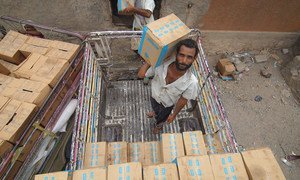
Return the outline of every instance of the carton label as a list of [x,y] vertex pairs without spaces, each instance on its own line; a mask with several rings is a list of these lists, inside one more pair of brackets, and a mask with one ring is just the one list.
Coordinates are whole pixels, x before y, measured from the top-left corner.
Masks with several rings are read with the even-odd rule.
[[140,154],[141,150],[139,149],[141,149],[139,145],[140,144],[132,144],[131,160],[131,161],[135,162],[139,162],[139,161],[141,158],[141,152]]
[[[222,157],[221,159],[223,170],[223,171],[226,176],[226,178],[229,177],[229,174],[234,174],[236,168],[235,167],[232,163],[232,157],[230,156],[226,157],[228,158]],[[234,180],[238,179],[237,178],[236,175],[233,175],[232,178]]]
[[169,137],[169,145],[170,159],[171,163],[177,156],[177,145],[175,137],[175,135],[171,134]]
[[121,157],[121,145],[119,144],[114,144],[113,147],[113,164],[119,164],[121,163],[120,159],[121,159],[120,155]]
[[98,166],[99,164],[99,156],[98,158],[99,150],[99,146],[98,144],[94,144],[93,142],[91,152],[91,160],[90,165],[91,167]]
[[121,166],[118,168],[119,178],[120,179],[121,179],[125,178],[126,180],[130,180],[131,173],[131,169],[130,165],[123,165],[125,166]]
[[154,171],[155,179],[158,179],[159,177],[159,176],[164,179],[166,179],[166,168],[161,168],[161,173],[160,173],[158,168],[155,168]]
[[151,162],[155,164],[158,163],[159,163],[158,157],[157,156],[158,152],[157,145],[156,143],[151,143],[150,146],[151,155],[150,156]]

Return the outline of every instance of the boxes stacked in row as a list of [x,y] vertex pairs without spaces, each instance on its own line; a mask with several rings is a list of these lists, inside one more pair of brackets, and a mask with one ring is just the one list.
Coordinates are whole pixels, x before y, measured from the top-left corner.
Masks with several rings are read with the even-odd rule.
[[35,179],[55,178],[59,177],[63,179],[120,179],[173,179],[171,180],[181,179],[255,179],[259,177],[263,179],[285,179],[283,174],[274,156],[269,148],[260,149],[247,151],[240,153],[212,154],[208,155],[207,154],[201,131],[188,132],[172,134],[162,134],[162,138],[161,142],[130,143],[122,142],[105,143],[107,142],[87,143],[86,145],[85,158],[83,164],[83,169],[72,172],[60,172],[36,175]]
[[[57,83],[59,79],[67,68],[70,62],[79,50],[79,45],[73,44],[26,36],[17,32],[11,31],[0,41],[0,128],[0,161],[1,167],[3,161],[24,132],[33,117],[49,95],[52,89]],[[31,150],[34,143],[38,138],[42,131],[36,130],[31,137],[25,147],[25,141],[34,129],[31,128],[19,145],[23,148],[15,164],[16,167],[20,167]],[[47,124],[41,124],[44,126]]]
[[9,32],[0,42],[0,59],[2,59],[0,62],[0,73],[3,74],[13,76],[19,78],[23,78],[48,84],[52,89],[56,84],[61,76],[68,66],[70,61],[74,58],[79,49],[79,45],[64,42],[53,40],[43,39],[35,37],[29,37],[13,31],[9,31]]

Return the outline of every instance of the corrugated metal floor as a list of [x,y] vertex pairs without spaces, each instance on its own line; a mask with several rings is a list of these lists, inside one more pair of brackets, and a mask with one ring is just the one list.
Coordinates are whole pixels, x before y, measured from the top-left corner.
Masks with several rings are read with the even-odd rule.
[[[146,118],[146,112],[150,112],[152,110],[150,102],[151,89],[151,85],[144,85],[142,80],[130,80],[128,81],[118,81],[112,82],[112,86],[106,90],[106,108],[105,113],[106,117],[101,119],[99,124],[103,124],[101,131],[101,140],[110,142],[115,141],[139,142],[150,141],[154,141],[159,140],[159,135],[151,133],[155,123],[155,118]],[[199,121],[195,119],[192,112],[188,112],[185,110],[189,107],[185,107],[179,114],[174,122],[170,124],[166,124],[163,129],[164,133],[168,132],[173,133],[191,130],[199,130],[200,128]]]

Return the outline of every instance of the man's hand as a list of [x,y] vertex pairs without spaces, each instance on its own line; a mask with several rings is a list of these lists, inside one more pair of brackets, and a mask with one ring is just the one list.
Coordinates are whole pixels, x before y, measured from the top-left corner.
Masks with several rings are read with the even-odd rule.
[[135,11],[135,7],[131,4],[130,3],[128,0],[126,1],[128,5],[127,8],[124,9],[124,12],[129,13],[134,13]]
[[168,116],[167,121],[169,124],[173,122],[175,120],[176,116],[176,115],[172,113],[173,114],[171,114]]

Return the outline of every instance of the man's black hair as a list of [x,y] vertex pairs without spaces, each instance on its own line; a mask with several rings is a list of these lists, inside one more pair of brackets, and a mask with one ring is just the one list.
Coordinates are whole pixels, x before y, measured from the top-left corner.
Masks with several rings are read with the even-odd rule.
[[195,57],[198,55],[199,51],[198,46],[196,42],[197,41],[195,41],[191,39],[185,39],[180,41],[179,41],[176,46],[176,51],[177,55],[180,49],[182,45],[183,47],[183,45],[189,48],[191,48],[195,49],[195,54],[194,58]]

